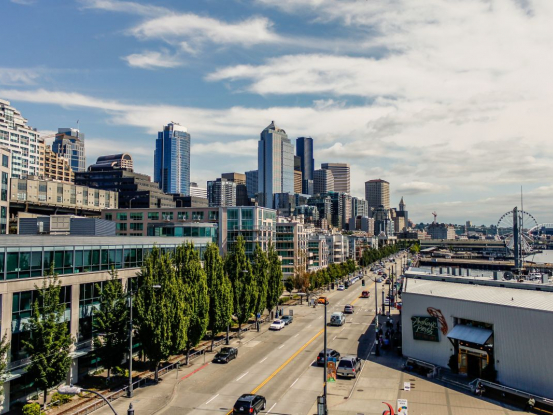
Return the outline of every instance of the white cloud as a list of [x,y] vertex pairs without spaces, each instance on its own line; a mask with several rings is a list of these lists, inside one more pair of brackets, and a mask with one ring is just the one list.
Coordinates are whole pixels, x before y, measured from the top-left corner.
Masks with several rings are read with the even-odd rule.
[[443,193],[448,191],[449,187],[445,185],[438,185],[433,183],[418,181],[411,181],[413,182],[403,183],[398,186],[397,192],[402,194],[409,195],[429,194],[434,193]]
[[221,142],[219,141],[215,142],[192,144],[191,153],[195,155],[209,155],[218,154],[228,156],[253,157],[257,157],[257,139],[251,139],[249,140],[238,140],[226,142]]
[[9,0],[13,3],[21,5],[25,5],[27,6],[32,5],[36,3],[36,0]]
[[129,66],[143,68],[143,69],[172,68],[184,65],[184,63],[176,56],[171,55],[165,51],[160,52],[154,51],[145,51],[141,53],[128,55],[128,56],[122,58],[127,62]]
[[129,1],[107,0],[80,0],[83,9],[95,9],[113,12],[122,12],[130,14],[135,14],[150,17],[169,13],[169,10],[162,7],[147,5]]
[[40,70],[35,69],[23,68],[7,68],[3,67],[5,68],[0,68],[0,85],[16,86],[27,85],[33,85],[40,76]]

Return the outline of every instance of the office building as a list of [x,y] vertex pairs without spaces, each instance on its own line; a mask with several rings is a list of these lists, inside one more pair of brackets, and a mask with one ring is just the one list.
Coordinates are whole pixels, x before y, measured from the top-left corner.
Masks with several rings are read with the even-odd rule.
[[9,197],[11,173],[11,151],[6,148],[0,147],[0,174],[1,178],[0,187],[0,235],[9,233],[8,229],[9,229],[8,223],[9,217]]
[[186,128],[177,123],[171,122],[163,127],[163,130],[158,133],[154,155],[154,181],[158,183],[160,188],[164,193],[189,195],[190,177],[190,150],[191,138]]
[[394,236],[394,222],[390,214],[390,209],[383,208],[385,207],[381,205],[373,210],[374,228],[374,234],[378,236],[379,235]]
[[257,193],[258,193],[258,170],[253,170],[249,171],[246,171],[245,176],[246,174],[246,179],[247,193],[249,198],[251,199],[255,198]]
[[321,169],[325,170],[329,170],[332,172],[334,180],[334,191],[339,192],[346,193],[350,193],[350,165],[346,163],[321,163]]
[[[319,221],[324,220],[329,224],[331,223],[332,219],[332,201],[330,197],[325,193],[321,194],[317,194],[313,197],[309,198],[307,202],[308,205],[316,207],[319,213]],[[319,226],[322,228],[326,228],[327,227]]]
[[382,205],[386,209],[390,209],[390,193],[389,182],[380,179],[376,179],[365,182],[365,199],[368,203],[369,209],[375,209]]
[[302,172],[297,170],[294,170],[294,193],[299,194],[303,193],[302,192],[303,187],[302,184]]
[[74,183],[74,173],[69,164],[66,158],[52,151],[50,146],[46,144],[44,155],[44,170],[43,177],[48,180],[60,181],[65,182]]
[[366,200],[355,197],[352,197],[352,217],[356,217],[359,216],[363,217],[370,216],[369,213],[369,209],[368,204]]
[[98,157],[96,162],[94,166],[89,166],[89,169],[98,169],[100,170],[107,166],[116,169],[122,169],[127,170],[133,172],[133,160],[130,154],[126,153],[121,153],[119,154],[107,155]]
[[242,185],[246,185],[246,174],[233,172],[231,173],[222,173],[221,178],[225,179],[238,185],[240,184]]
[[[175,238],[148,237],[56,236],[28,236],[11,235],[0,238],[0,258],[3,265],[0,270],[1,304],[1,322],[2,332],[10,346],[8,353],[9,362],[3,374],[4,410],[15,409],[18,402],[25,402],[37,393],[37,388],[27,370],[30,360],[23,343],[29,334],[26,324],[37,296],[36,285],[41,286],[43,276],[47,275],[52,265],[61,285],[60,299],[64,309],[64,318],[74,343],[71,348],[71,367],[67,379],[77,382],[91,372],[100,369],[98,359],[93,350],[93,338],[99,334],[93,324],[93,311],[99,304],[102,284],[112,278],[111,269],[117,269],[117,276],[127,290],[136,279],[144,260],[155,245],[165,252],[172,253],[184,242],[192,242],[202,257],[210,238],[195,237]],[[127,366],[122,362],[122,368]]]
[[18,235],[61,235],[84,236],[116,236],[116,225],[114,222],[96,218],[89,218],[70,215],[50,215],[52,216],[18,217]]
[[67,160],[73,172],[82,172],[86,170],[85,147],[85,135],[77,129],[71,128],[58,128],[58,134],[56,134],[52,147],[52,151]]
[[258,182],[259,204],[265,207],[272,208],[274,205],[273,195],[277,193],[294,193],[294,160],[293,147],[289,138],[284,130],[274,125],[274,121],[261,132],[258,144]]
[[233,172],[235,173],[223,173],[221,176],[222,178],[227,180],[236,184],[236,199],[235,206],[247,206],[251,205],[251,200],[248,194],[247,183],[247,178],[246,174]]
[[9,101],[0,98],[0,146],[11,150],[11,177],[21,178],[29,175],[36,176],[43,176],[44,151],[44,140],[35,129],[27,125],[27,121],[17,109],[11,106]]
[[307,194],[314,194],[311,192],[309,192],[309,183],[306,182],[314,180],[314,175],[315,165],[313,147],[313,139],[310,137],[300,137],[296,139],[296,154],[300,159],[300,164],[302,175],[303,185],[302,193]]
[[366,216],[357,216],[349,219],[349,230],[352,231],[358,230],[366,233],[370,236],[374,235],[374,219]]
[[319,169],[314,171],[313,187],[313,195],[323,194],[334,191],[334,179],[332,171],[323,169]]
[[207,181],[207,190],[209,207],[217,207],[236,206],[236,189],[237,185],[233,182],[223,178],[219,178],[214,181]]
[[175,202],[172,195],[165,194],[159,188],[158,184],[151,181],[150,176],[132,171],[108,164],[96,164],[89,167],[88,171],[75,174],[75,183],[79,185],[116,192],[119,208],[128,208],[137,207],[144,208],[167,207],[175,207]]
[[347,229],[349,224],[349,220],[353,217],[352,212],[352,196],[347,193],[340,193],[341,203],[341,212],[342,210],[341,219],[342,229]]
[[297,205],[294,210],[293,215],[297,217],[302,216],[305,223],[314,223],[319,220],[319,212],[316,206],[302,205]]
[[199,198],[203,198],[207,199],[207,188],[203,188],[198,186],[199,185],[195,182],[190,182],[190,186],[189,191],[190,196],[198,197]]
[[208,207],[209,203],[207,198],[192,196],[172,195],[175,202],[176,207]]
[[437,239],[454,240],[456,235],[454,226],[441,223],[431,223],[427,228],[427,232],[431,239]]

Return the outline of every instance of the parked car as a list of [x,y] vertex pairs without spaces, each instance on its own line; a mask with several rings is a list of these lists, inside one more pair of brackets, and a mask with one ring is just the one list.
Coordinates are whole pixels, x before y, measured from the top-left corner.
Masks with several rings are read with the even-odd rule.
[[380,277],[376,279],[376,282],[380,283],[383,282],[383,279]]
[[213,362],[222,363],[229,363],[231,359],[232,360],[237,358],[238,353],[238,349],[237,348],[229,347],[224,347],[213,357]]
[[385,281],[385,284],[390,285],[391,283],[390,279],[388,277]]
[[[333,349],[327,348],[327,361],[329,357],[330,358],[335,358],[337,361],[340,357],[340,353],[337,351]],[[322,350],[317,357],[317,365],[320,366],[324,366],[324,350]]]
[[344,324],[345,324],[345,317],[344,313],[340,312],[335,312],[331,315],[330,319],[330,323],[328,323],[332,326],[340,326]]
[[269,330],[280,330],[286,326],[285,322],[279,319],[278,320],[274,320],[272,324],[270,325]]
[[346,314],[353,314],[354,312],[354,307],[355,306],[347,304],[349,305],[345,305],[343,313],[344,312]]
[[243,394],[236,402],[233,407],[232,413],[237,415],[248,414],[257,414],[261,411],[266,409],[266,398],[260,395],[247,394]]
[[369,298],[370,294],[370,292],[368,291],[363,291],[361,295],[362,298]]
[[327,297],[322,296],[318,298],[317,303],[320,304],[327,304],[328,306],[329,302],[329,301]]
[[293,321],[293,316],[287,315],[289,316],[285,316],[281,317],[281,320],[284,321],[285,325],[288,325],[292,323]]
[[345,289],[344,285],[339,285],[337,289],[340,291],[344,291]]
[[336,374],[339,376],[356,378],[356,377],[359,372],[361,368],[361,359],[355,356],[343,356],[340,360],[337,366]]

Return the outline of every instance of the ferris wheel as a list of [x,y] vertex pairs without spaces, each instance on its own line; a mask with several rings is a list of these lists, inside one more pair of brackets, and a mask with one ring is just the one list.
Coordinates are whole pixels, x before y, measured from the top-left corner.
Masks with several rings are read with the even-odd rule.
[[[519,230],[520,252],[523,257],[530,255],[534,252],[533,245],[534,241],[534,237],[532,230],[538,226],[538,223],[534,217],[528,212],[521,210],[516,210],[516,220]],[[514,233],[515,215],[513,211],[509,211],[501,216],[497,224],[497,234],[500,239],[504,240],[507,248],[511,252],[515,252],[515,238]]]

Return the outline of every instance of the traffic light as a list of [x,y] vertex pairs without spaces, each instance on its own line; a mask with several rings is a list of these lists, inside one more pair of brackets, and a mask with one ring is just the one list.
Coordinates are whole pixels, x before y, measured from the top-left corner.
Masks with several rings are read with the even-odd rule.
[[362,286],[365,286],[365,281],[366,280],[362,279]]
[[335,284],[333,283],[331,283],[331,289],[334,289],[335,288]]

